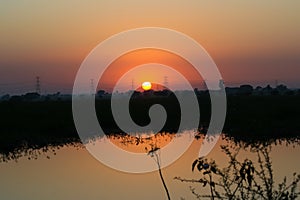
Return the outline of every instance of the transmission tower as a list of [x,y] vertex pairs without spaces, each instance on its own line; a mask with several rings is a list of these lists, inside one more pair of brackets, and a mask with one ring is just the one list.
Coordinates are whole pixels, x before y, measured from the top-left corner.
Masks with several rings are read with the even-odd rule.
[[41,92],[40,78],[38,75],[36,78],[36,93],[40,94]]
[[134,85],[134,79],[132,79],[131,83],[131,87],[132,91],[135,90]]
[[168,80],[168,76],[164,76],[164,85],[167,89],[169,84]]
[[90,79],[90,92],[92,96],[93,94],[94,96],[95,92],[94,79]]
[[203,79],[201,82],[200,86],[200,90],[206,90],[207,88],[205,80]]

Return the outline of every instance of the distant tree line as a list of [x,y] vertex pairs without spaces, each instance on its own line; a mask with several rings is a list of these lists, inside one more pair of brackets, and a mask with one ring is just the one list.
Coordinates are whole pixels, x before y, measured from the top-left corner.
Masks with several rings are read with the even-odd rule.
[[[226,87],[225,89],[227,96],[248,96],[252,95],[259,96],[287,96],[300,95],[300,89],[290,89],[285,85],[281,84],[273,88],[269,84],[265,87],[258,86],[254,88],[253,85],[245,84],[238,87]],[[69,101],[73,98],[71,94],[62,94],[59,92],[52,94],[46,94],[42,95],[36,92],[31,92],[26,94],[18,95],[12,95],[6,94],[0,97],[0,101]],[[159,90],[137,91],[133,91],[132,97],[134,98],[143,97],[167,97],[173,92],[164,88],[164,90]],[[95,95],[95,99],[107,99],[111,98],[111,93],[107,91],[100,89]],[[195,92],[197,96],[206,95],[210,94],[208,90],[200,90],[197,88],[195,88],[194,91],[185,90],[175,91],[181,94],[191,92]],[[117,93],[121,95],[132,91],[126,91],[128,92]]]

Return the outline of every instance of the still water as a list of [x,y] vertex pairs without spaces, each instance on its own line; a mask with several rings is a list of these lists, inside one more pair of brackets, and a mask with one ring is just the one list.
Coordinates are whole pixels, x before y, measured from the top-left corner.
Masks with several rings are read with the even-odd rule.
[[[121,172],[110,168],[95,159],[84,147],[79,145],[81,147],[69,146],[65,146],[55,151],[55,156],[51,150],[41,155],[36,159],[29,159],[25,156],[20,158],[16,161],[12,160],[0,163],[0,198],[12,200],[57,199],[65,200],[88,199],[129,199],[133,200],[138,199],[167,199],[158,171],[137,174]],[[162,169],[162,172],[172,199],[196,199],[194,195],[190,192],[189,186],[193,187],[199,192],[205,192],[200,184],[194,183],[186,183],[174,179],[174,177],[179,177],[189,179],[198,179],[202,175],[197,171],[192,172],[191,167],[194,160],[197,159],[202,140],[192,140],[192,144],[182,156],[172,164]],[[275,183],[279,183],[286,176],[289,181],[292,177],[293,172],[300,172],[300,158],[299,160],[300,146],[298,143],[287,144],[285,140],[280,144],[272,143],[271,155]],[[228,160],[224,153],[221,150],[221,145],[233,145],[232,141],[228,141],[220,138],[217,144],[207,157],[216,161],[221,166],[226,164]],[[237,155],[240,160],[247,158],[257,162],[256,154],[250,152],[244,149]],[[135,152],[143,151],[140,149],[145,149],[145,144],[140,144],[142,148],[137,148],[135,143],[131,145]],[[131,148],[128,144],[125,145],[119,144],[122,149]],[[119,141],[113,141],[115,144]],[[298,184],[297,189],[300,189]]]

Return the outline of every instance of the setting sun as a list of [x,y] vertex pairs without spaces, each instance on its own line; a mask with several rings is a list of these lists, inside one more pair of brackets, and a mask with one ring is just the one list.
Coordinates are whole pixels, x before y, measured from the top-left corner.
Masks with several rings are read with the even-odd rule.
[[152,86],[150,82],[143,82],[142,84],[142,88],[146,91],[151,89]]

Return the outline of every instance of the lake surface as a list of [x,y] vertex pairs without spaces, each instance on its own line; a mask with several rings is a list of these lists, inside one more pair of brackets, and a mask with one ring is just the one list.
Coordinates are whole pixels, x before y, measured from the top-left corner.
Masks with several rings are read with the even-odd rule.
[[[40,154],[36,159],[28,159],[27,155],[15,160],[0,163],[0,185],[1,199],[20,199],[24,200],[43,199],[60,199],[64,200],[85,199],[133,199],[166,199],[165,191],[157,171],[146,173],[137,174],[121,172],[108,167],[97,160],[83,147],[65,146],[55,151],[55,156],[52,151]],[[162,169],[163,174],[172,199],[195,199],[188,186],[194,186],[199,192],[203,192],[202,185],[195,183],[186,183],[174,179],[174,177],[180,177],[190,179],[199,179],[201,174],[198,171],[192,172],[191,167],[194,160],[197,159],[202,140],[194,140],[186,152],[177,160],[172,164]],[[300,145],[296,143],[287,144],[285,140],[280,144],[272,144],[271,156],[275,179],[276,184],[286,176],[290,180],[294,171],[299,173],[300,160],[299,157],[300,149]],[[217,144],[207,157],[209,159],[214,159],[220,166],[224,165],[228,160],[225,155],[221,150],[220,146],[226,144],[234,144],[224,139],[220,139]],[[257,160],[256,155],[246,150],[242,150],[237,157],[241,160],[248,158],[255,162]],[[140,148],[133,151],[139,152]],[[137,148],[136,143],[132,147]],[[128,145],[122,148],[129,148]]]

